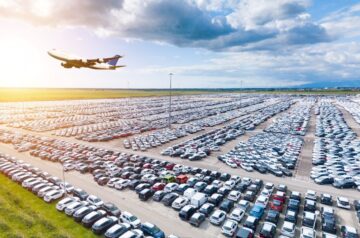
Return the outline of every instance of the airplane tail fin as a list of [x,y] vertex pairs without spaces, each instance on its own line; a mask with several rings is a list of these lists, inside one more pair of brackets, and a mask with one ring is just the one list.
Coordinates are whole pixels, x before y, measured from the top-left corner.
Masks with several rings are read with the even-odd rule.
[[107,63],[113,66],[117,66],[116,65],[120,57],[114,56],[117,58],[114,58]]

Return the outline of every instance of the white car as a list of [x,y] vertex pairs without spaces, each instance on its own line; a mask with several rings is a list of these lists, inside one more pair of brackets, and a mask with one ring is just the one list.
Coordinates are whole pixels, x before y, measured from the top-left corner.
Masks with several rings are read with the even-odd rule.
[[168,193],[171,192],[175,191],[178,187],[178,184],[176,183],[168,183],[164,188],[164,192]]
[[271,195],[271,191],[265,188],[261,191],[260,195],[268,197],[272,196]]
[[236,202],[240,199],[241,195],[241,192],[234,190],[230,191],[230,192],[227,197],[229,200]]
[[281,229],[281,234],[287,237],[294,238],[292,237],[296,237],[295,236],[296,227],[294,223],[287,221],[286,220],[283,224],[282,228]]
[[186,197],[182,196],[180,197],[179,197],[176,199],[175,200],[172,204],[172,208],[176,209],[174,210],[179,210],[183,207],[189,203],[189,199]]
[[229,218],[238,222],[240,222],[244,216],[245,215],[245,211],[243,209],[239,208],[235,208],[235,210],[234,208],[229,217]]
[[232,168],[237,168],[237,164],[232,161],[233,160],[227,159],[226,162],[226,164]]
[[107,186],[113,188],[117,182],[121,180],[120,178],[112,178],[108,181]]
[[53,190],[59,189],[59,187],[55,186],[47,186],[39,190],[37,194],[39,198],[40,196],[41,198],[45,196],[45,194]]
[[69,205],[74,202],[76,202],[80,200],[78,197],[67,197],[61,200],[57,203],[56,208],[58,211],[62,211]]
[[249,165],[245,163],[241,163],[240,166],[240,167],[246,171],[251,172],[255,170]]
[[228,221],[227,219],[221,229],[221,232],[226,235],[232,237],[235,233],[238,227],[238,223],[237,222],[230,219],[228,219]]
[[303,238],[316,238],[316,234],[315,230],[311,229],[313,228],[306,227],[302,226],[304,227],[301,227],[301,233],[300,237]]
[[99,207],[103,205],[105,203],[102,200],[94,195],[89,195],[86,200],[90,205],[95,205],[93,206]]
[[124,211],[120,216],[120,218],[121,222],[129,224],[134,228],[139,228],[141,224],[140,218],[139,220],[136,216],[135,216],[130,213],[131,212]]
[[120,180],[114,183],[114,188],[118,190],[121,190],[125,188],[129,185],[130,181],[131,180],[125,179],[120,179]]
[[60,188],[65,189],[67,193],[71,193],[74,189],[74,186],[66,182],[64,183],[60,183]]
[[75,165],[71,163],[64,163],[63,165],[64,171],[70,171],[75,169]]
[[226,219],[226,213],[224,211],[220,210],[216,210],[210,217],[210,223],[215,225],[219,225],[223,223],[222,222]]
[[317,200],[317,196],[315,191],[311,190],[307,190],[306,194],[305,195],[305,199],[309,199],[315,201]]
[[242,209],[246,212],[247,210],[250,206],[250,202],[246,200],[240,200],[238,204],[238,207]]
[[139,229],[133,229],[135,230],[130,230],[126,232],[118,238],[143,238],[144,236],[143,232]]
[[348,198],[344,197],[337,197],[337,205],[340,209],[341,208],[349,210],[351,209],[351,206],[349,201]]
[[224,183],[224,187],[231,189],[233,189],[236,184],[235,181],[231,180],[229,180]]
[[52,190],[45,194],[45,195],[43,199],[44,199],[44,201],[49,203],[60,198],[64,196],[64,191],[62,190]]
[[269,201],[269,198],[267,196],[261,195],[257,198],[257,199],[255,203],[256,204],[260,204],[266,208],[267,205]]
[[67,214],[68,216],[72,216],[75,211],[89,204],[87,203],[89,202],[84,201],[74,202],[70,204],[64,209],[66,215]]

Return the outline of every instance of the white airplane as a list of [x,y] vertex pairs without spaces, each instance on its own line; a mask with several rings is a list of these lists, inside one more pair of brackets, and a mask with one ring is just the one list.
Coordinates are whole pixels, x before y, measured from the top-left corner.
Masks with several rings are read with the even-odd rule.
[[117,65],[116,66],[118,59],[123,57],[119,55],[112,56],[114,57],[103,58],[89,59],[85,59],[78,57],[69,55],[65,53],[59,51],[55,49],[48,51],[48,54],[52,57],[61,61],[64,61],[60,64],[65,68],[73,68],[71,67],[79,68],[88,68],[100,70],[115,70],[116,68],[125,67],[124,65]]

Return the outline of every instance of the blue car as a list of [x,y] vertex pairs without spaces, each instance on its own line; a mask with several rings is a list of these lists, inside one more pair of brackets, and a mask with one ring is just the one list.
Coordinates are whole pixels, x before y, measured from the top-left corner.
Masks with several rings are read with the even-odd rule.
[[144,233],[146,235],[153,236],[151,237],[158,238],[165,238],[165,236],[164,232],[160,230],[157,226],[147,222],[146,222],[142,224],[140,228]]
[[260,220],[264,213],[264,207],[260,205],[254,205],[249,214],[251,214],[249,215],[255,217],[259,220]]

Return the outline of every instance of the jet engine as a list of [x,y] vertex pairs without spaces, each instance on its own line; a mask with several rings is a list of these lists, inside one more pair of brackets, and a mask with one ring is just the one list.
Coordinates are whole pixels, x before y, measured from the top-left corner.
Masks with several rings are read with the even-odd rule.
[[65,68],[71,68],[74,67],[70,64],[66,63],[61,63],[61,67],[62,66]]

